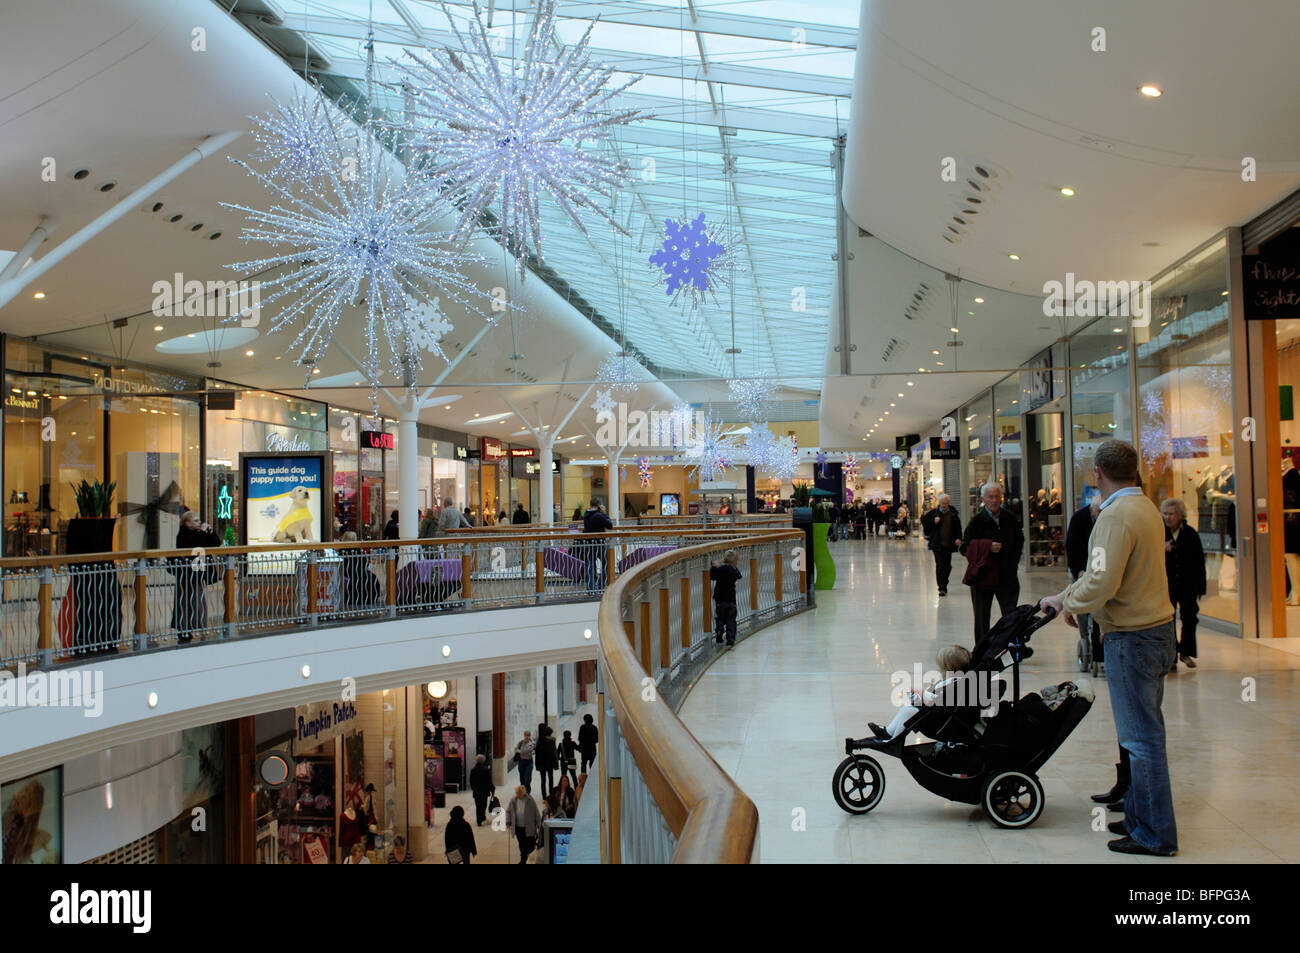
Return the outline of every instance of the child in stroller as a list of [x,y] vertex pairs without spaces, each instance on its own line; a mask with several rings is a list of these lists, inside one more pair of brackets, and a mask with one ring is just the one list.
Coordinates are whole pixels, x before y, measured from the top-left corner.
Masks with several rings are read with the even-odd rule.
[[[1045,794],[1036,773],[1066,739],[1092,706],[1092,695],[1068,681],[1045,691],[1051,703],[1033,691],[1020,698],[1019,664],[1033,652],[1027,645],[1030,635],[1055,617],[1051,609],[1040,619],[1036,605],[1024,605],[1004,615],[973,650],[969,670],[935,692],[933,703],[919,707],[889,736],[845,740],[846,757],[833,776],[833,795],[840,807],[850,814],[865,814],[876,808],[883,796],[886,776],[872,753],[896,757],[919,784],[947,800],[981,805],[996,825],[1006,828],[1026,828],[1041,815]],[[1008,687],[998,676],[1010,663],[1013,676],[1011,700],[999,700]],[[935,740],[908,746],[910,733],[917,732]],[[983,714],[998,705],[991,718]]]
[[921,705],[933,705],[945,697],[949,687],[955,684],[962,674],[970,671],[972,659],[971,652],[963,647],[954,645],[940,650],[936,659],[940,671],[944,673],[943,679],[924,691],[907,693],[909,704],[901,706],[887,727],[869,721],[868,726],[878,740],[888,740],[897,736],[909,720],[920,711]]

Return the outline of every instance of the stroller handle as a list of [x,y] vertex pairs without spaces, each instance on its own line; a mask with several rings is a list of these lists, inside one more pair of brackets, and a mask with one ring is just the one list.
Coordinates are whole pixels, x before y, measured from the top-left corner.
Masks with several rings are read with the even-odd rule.
[[1030,627],[1026,630],[1025,636],[1048,624],[1057,616],[1057,611],[1051,607],[1044,607],[1039,604],[1038,610],[1045,614],[1040,618],[1035,618]]

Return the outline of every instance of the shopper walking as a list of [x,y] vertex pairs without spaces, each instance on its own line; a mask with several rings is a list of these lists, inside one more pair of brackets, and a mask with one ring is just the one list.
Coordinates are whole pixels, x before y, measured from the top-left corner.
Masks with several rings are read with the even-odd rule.
[[516,509],[512,515],[511,520],[512,525],[516,525],[531,524],[530,514],[524,508],[523,503],[517,503]]
[[552,729],[548,726],[542,726],[539,730],[539,737],[536,744],[534,755],[534,764],[540,779],[541,794],[545,798],[555,786],[555,770],[557,766],[557,746]]
[[734,646],[737,632],[737,616],[738,612],[736,590],[736,584],[743,576],[738,569],[739,555],[736,550],[730,549],[725,552],[723,564],[712,564],[709,573],[714,585],[713,599],[714,603],[715,644],[722,644],[725,634],[726,646]]
[[[602,591],[604,587],[606,541],[602,538],[585,541],[583,545],[583,554],[586,565],[586,584],[589,592]],[[611,532],[613,528],[612,520],[603,512],[600,500],[593,497],[590,507],[583,516],[583,534],[594,534]]]
[[921,517],[921,527],[928,546],[934,556],[939,597],[946,596],[952,565],[952,554],[959,549],[962,538],[962,528],[960,518],[950,501],[950,496],[946,493],[939,496],[936,507]]
[[578,749],[581,755],[581,774],[588,774],[589,766],[594,765],[597,756],[599,733],[591,714],[585,714],[578,735]]
[[[1204,551],[1198,532],[1187,526],[1185,505],[1181,499],[1171,498],[1162,502],[1160,509],[1165,525],[1165,561],[1170,601],[1181,618],[1181,636],[1178,643],[1178,657],[1190,668],[1195,668],[1197,651],[1196,637],[1199,600],[1207,592],[1207,577]],[[1177,671],[1176,659],[1170,671]]]
[[514,797],[506,807],[506,822],[508,829],[512,830],[516,837],[520,854],[519,864],[526,864],[528,857],[534,849],[536,838],[541,829],[541,817],[536,803],[522,786],[516,786]]
[[399,517],[399,510],[393,510],[390,516],[390,519],[385,526],[381,537],[386,540],[395,540],[400,538]]
[[435,534],[437,526],[437,518],[433,507],[428,507],[420,523],[418,533],[419,538],[424,539],[432,538]]
[[559,767],[561,780],[567,775],[572,777],[573,786],[578,784],[577,769],[578,742],[574,741],[571,730],[564,730],[562,738],[558,744]]
[[571,785],[567,776],[562,775],[558,785],[553,792],[557,809],[553,816],[573,819],[576,814],[576,806],[577,802],[575,788]]
[[984,484],[981,493],[983,507],[973,515],[965,531],[960,551],[969,561],[963,582],[970,586],[974,615],[974,633],[976,646],[989,630],[992,604],[996,597],[1002,616],[1016,607],[1019,596],[1018,566],[1024,543],[1023,530],[1018,519],[1008,510],[1002,507],[1002,489],[996,482]]
[[451,809],[450,816],[444,832],[444,845],[448,862],[452,864],[471,864],[471,857],[477,854],[474,831],[465,819],[465,812],[463,806],[457,805]]
[[1174,663],[1177,649],[1164,560],[1164,530],[1159,511],[1138,487],[1138,453],[1132,445],[1114,439],[1101,444],[1094,456],[1094,471],[1102,499],[1089,546],[1097,554],[1082,577],[1059,594],[1042,599],[1042,605],[1064,612],[1067,624],[1077,625],[1076,615],[1090,612],[1102,629],[1106,652],[1106,674],[1119,743],[1130,755],[1132,781],[1124,802],[1125,820],[1109,825],[1112,832],[1123,836],[1108,843],[1108,849],[1122,853],[1172,857],[1178,847],[1162,710],[1165,678]]
[[534,756],[537,742],[533,739],[531,731],[525,731],[522,739],[516,746],[514,753],[515,759],[518,764],[518,770],[519,782],[527,793],[531,794],[531,783],[534,767]]
[[471,524],[467,518],[469,511],[467,507],[463,515],[455,506],[451,498],[444,498],[443,503],[443,508],[438,521],[435,535],[440,537],[445,535],[448,530],[460,528],[472,528]]
[[[206,592],[210,566],[206,558],[201,554],[195,556],[175,558],[169,561],[169,570],[174,578],[174,603],[171,623],[177,634],[177,643],[189,643],[196,632],[201,631],[207,627]],[[197,511],[187,510],[182,516],[176,539],[176,549],[187,551],[215,549],[221,546],[221,539],[207,523],[201,523]]]
[[485,755],[477,754],[475,760],[475,766],[470,770],[469,783],[476,809],[476,826],[480,826],[485,822],[488,802],[495,789],[491,775],[491,768],[486,762]]

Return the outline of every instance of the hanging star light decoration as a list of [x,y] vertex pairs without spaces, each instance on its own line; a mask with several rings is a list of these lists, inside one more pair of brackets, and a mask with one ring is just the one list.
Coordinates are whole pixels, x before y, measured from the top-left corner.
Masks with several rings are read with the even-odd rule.
[[676,405],[665,414],[652,414],[652,419],[657,429],[652,436],[655,443],[659,445],[667,445],[676,448],[687,445],[692,439],[695,414],[690,404],[682,402]]
[[591,405],[597,416],[601,417],[612,413],[615,406],[615,402],[613,398],[612,389],[604,389],[598,391],[596,400]]
[[726,471],[734,459],[739,447],[734,436],[724,429],[723,423],[706,414],[702,424],[693,436],[693,440],[685,449],[684,457],[691,475],[700,480],[713,480]]
[[642,489],[648,488],[652,485],[650,465],[648,457],[640,457],[637,461],[639,474],[640,486]]
[[644,368],[636,358],[627,352],[605,356],[596,370],[596,381],[612,393],[632,393],[638,389],[639,381],[638,371],[644,372]]
[[860,470],[857,455],[850,453],[846,455],[843,466],[843,472],[846,479],[853,480],[860,476]]
[[749,465],[758,471],[766,471],[773,454],[777,447],[777,439],[771,430],[765,425],[751,425],[750,432],[746,435],[743,446],[747,456]]
[[767,417],[767,404],[772,397],[774,388],[770,381],[759,379],[735,379],[728,381],[729,392],[732,400],[736,405],[739,416],[755,421],[765,421]]
[[483,262],[479,255],[452,244],[450,235],[435,224],[446,210],[392,163],[365,126],[345,133],[330,121],[326,112],[327,135],[320,145],[324,173],[313,180],[299,180],[295,190],[232,158],[274,196],[270,209],[220,203],[247,216],[240,237],[243,242],[272,245],[272,254],[227,266],[242,273],[275,273],[260,282],[264,306],[281,302],[270,333],[302,323],[291,345],[300,366],[314,367],[333,341],[349,309],[360,307],[366,352],[361,370],[369,382],[375,405],[386,351],[388,370],[395,381],[405,381],[422,371],[424,346],[442,339],[451,327],[439,310],[437,320],[419,306],[448,298],[487,320],[492,298],[462,276],[467,266]]
[[722,226],[705,224],[705,213],[701,212],[693,221],[666,219],[663,245],[648,258],[651,266],[658,269],[659,279],[664,283],[671,305],[686,304],[692,312],[710,299],[719,306],[717,292],[729,286],[732,274],[742,267],[735,252],[736,243]]
[[791,437],[777,438],[776,444],[769,456],[765,472],[782,482],[788,481],[797,473],[799,464],[798,452],[795,440]]
[[625,231],[605,207],[615,191],[630,182],[630,166],[610,153],[583,146],[609,142],[615,128],[645,117],[639,110],[616,108],[613,100],[640,79],[639,75],[617,87],[611,81],[613,67],[591,65],[587,48],[594,20],[577,44],[566,47],[555,33],[555,1],[542,0],[528,32],[522,59],[500,56],[494,49],[477,2],[465,34],[442,6],[460,49],[406,51],[406,58],[395,63],[411,96],[403,129],[417,153],[427,157],[426,171],[431,184],[453,196],[462,213],[454,231],[465,236],[490,208],[496,215],[503,244],[516,256],[516,270],[523,281],[528,250],[542,258],[540,197],[544,192],[587,235],[582,213],[592,213],[620,231]]
[[827,462],[827,457],[825,453],[819,450],[816,455],[816,466],[822,478],[825,479],[827,476],[826,466]]
[[283,104],[272,98],[272,108],[265,113],[252,117],[254,138],[260,148],[250,156],[265,168],[269,179],[287,185],[301,185],[325,176],[327,167],[333,158],[327,146],[333,130],[348,129],[348,122],[341,108],[319,94],[306,96],[296,91],[291,101]]

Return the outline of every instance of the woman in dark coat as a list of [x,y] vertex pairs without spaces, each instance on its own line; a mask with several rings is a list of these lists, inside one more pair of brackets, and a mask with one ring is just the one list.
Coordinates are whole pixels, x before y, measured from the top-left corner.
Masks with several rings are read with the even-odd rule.
[[[208,623],[204,595],[209,573],[213,565],[203,556],[196,554],[189,557],[172,558],[171,572],[175,579],[172,626],[177,632],[177,642],[190,642],[195,631],[204,629]],[[197,512],[189,510],[183,514],[177,535],[175,548],[192,552],[196,549],[214,550],[220,547],[221,539],[207,523],[200,524]]]
[[444,836],[445,851],[449,854],[457,849],[460,853],[462,863],[469,864],[472,856],[477,854],[475,838],[472,826],[465,819],[465,812],[463,806],[457,805],[451,809],[450,817],[446,826]]
[[[1198,532],[1187,526],[1185,505],[1180,499],[1170,498],[1161,503],[1161,513],[1166,525],[1165,537],[1166,563],[1170,600],[1182,617],[1182,628],[1178,646],[1178,657],[1190,668],[1196,667],[1196,632],[1198,620],[1198,601],[1207,592],[1207,578],[1204,553]],[[1176,659],[1172,670],[1178,669]]]

